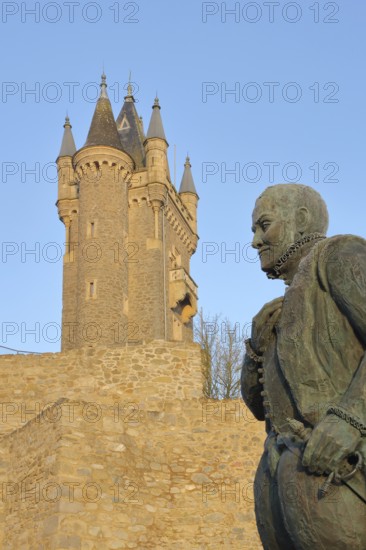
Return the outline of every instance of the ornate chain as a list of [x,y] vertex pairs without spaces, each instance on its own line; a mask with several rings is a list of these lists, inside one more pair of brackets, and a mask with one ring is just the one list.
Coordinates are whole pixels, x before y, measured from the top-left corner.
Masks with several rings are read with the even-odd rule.
[[355,428],[358,429],[361,434],[362,437],[366,437],[366,426],[358,419],[349,414],[348,412],[341,408],[332,406],[327,409],[327,414],[333,414],[344,420]]
[[286,251],[279,259],[275,265],[273,269],[274,274],[268,276],[271,278],[277,278],[280,274],[280,270],[282,267],[295,252],[305,244],[314,240],[320,239],[324,239],[327,237],[324,235],[316,232],[303,237],[294,243],[289,246]]

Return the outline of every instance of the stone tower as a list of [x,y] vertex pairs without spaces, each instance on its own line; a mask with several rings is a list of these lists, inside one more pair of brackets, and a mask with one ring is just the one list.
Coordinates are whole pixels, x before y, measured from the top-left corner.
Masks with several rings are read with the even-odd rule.
[[115,121],[107,91],[106,78],[103,74],[100,93],[85,145],[76,151],[69,118],[65,121],[63,141],[57,162],[59,176],[57,208],[66,230],[63,282],[62,350],[88,346],[120,346],[126,343],[139,343],[155,339],[182,341],[192,341],[192,320],[197,308],[197,287],[189,273],[190,258],[197,246],[197,196],[188,156],[185,165],[179,193],[171,181],[167,153],[168,145],[163,126],[158,97],[154,102],[152,115],[146,137],[135,106],[135,102],[130,85],[120,114]]
[[0,549],[117,549],[224,548],[247,550],[261,550],[255,523],[253,492],[254,471],[263,447],[263,427],[250,416],[242,401],[205,398],[201,347],[192,341],[192,318],[196,309],[196,286],[189,274],[189,260],[197,245],[196,212],[198,198],[187,156],[179,193],[171,182],[167,157],[168,146],[162,122],[159,102],[156,98],[146,137],[130,86],[120,114],[115,122],[103,75],[100,94],[85,145],[77,151],[68,117],[57,165],[59,170],[58,211],[66,230],[63,289],[63,337],[61,353],[4,355],[0,357],[2,392],[0,432]]

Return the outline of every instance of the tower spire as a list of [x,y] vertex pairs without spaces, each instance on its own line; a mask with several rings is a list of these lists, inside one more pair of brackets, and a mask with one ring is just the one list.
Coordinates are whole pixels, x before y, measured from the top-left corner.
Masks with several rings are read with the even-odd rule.
[[155,97],[153,108],[152,106],[153,111],[150,122],[147,134],[147,139],[152,138],[159,138],[165,140],[167,143],[164,130],[161,116],[160,111],[161,109],[158,97]]
[[87,139],[85,146],[96,146],[101,145],[113,147],[121,150],[122,148],[113,114],[112,107],[107,92],[106,76],[103,71],[102,77],[102,81],[100,85],[101,89],[100,96],[97,102]]
[[186,160],[184,166],[184,171],[179,191],[179,193],[192,193],[197,195],[197,194],[192,174],[191,169],[190,159],[187,152]]
[[138,168],[141,168],[145,166],[145,152],[143,144],[145,140],[144,130],[135,106],[135,100],[133,94],[133,87],[131,81],[131,72],[130,70],[127,90],[127,94],[124,98],[124,103],[116,121],[117,128],[122,148],[122,150],[129,154],[134,160]]
[[183,203],[186,207],[190,214],[192,223],[192,228],[196,235],[197,233],[197,206],[199,198],[196,190],[191,170],[190,158],[189,158],[188,153],[186,159],[184,166],[184,171],[179,191],[179,194]]
[[64,128],[64,132],[59,157],[66,156],[73,156],[76,151],[76,148],[71,128],[72,128],[68,115],[66,115],[65,120]]

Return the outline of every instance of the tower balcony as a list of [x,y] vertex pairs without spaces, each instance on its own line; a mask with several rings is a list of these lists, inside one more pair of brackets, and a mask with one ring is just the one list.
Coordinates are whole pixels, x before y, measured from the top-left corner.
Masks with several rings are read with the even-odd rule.
[[187,272],[183,267],[181,267],[169,270],[169,305],[172,310],[181,316],[182,323],[188,323],[193,316],[197,313],[197,285]]

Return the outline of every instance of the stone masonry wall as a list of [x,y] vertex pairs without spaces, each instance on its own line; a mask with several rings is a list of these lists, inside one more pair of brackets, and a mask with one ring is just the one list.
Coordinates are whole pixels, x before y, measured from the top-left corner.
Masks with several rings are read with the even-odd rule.
[[2,490],[0,514],[3,549],[23,548],[49,550],[75,548],[86,550],[129,548],[144,549],[167,549],[218,550],[222,548],[252,550],[261,548],[255,525],[252,486],[256,466],[263,447],[263,425],[255,421],[241,400],[219,401],[202,399],[200,348],[195,344],[182,344],[154,341],[147,345],[109,349],[81,349],[59,354],[0,357],[1,411],[0,479]]
[[152,208],[147,203],[148,192],[146,187],[138,190],[142,197],[134,190],[139,202],[131,200],[129,211],[129,234],[134,236],[130,240],[127,250],[128,254],[126,260],[128,264],[128,301],[129,305],[128,314],[129,330],[128,339],[141,341],[164,336],[163,254],[161,240],[154,240],[154,214]]
[[96,345],[108,347],[123,345],[126,340],[119,341],[115,334],[129,323],[124,306],[127,297],[128,277],[127,264],[119,248],[123,248],[123,237],[128,230],[127,195],[127,179],[132,169],[132,162],[127,155],[107,147],[89,147],[79,151],[74,158],[79,181],[78,248],[77,261],[78,265],[77,286],[76,330],[75,347],[85,346],[88,341]]
[[0,455],[0,478],[1,488],[0,511],[0,546],[3,550],[51,548],[47,544],[49,531],[53,532],[58,525],[59,506],[54,488],[58,486],[58,450],[62,435],[62,423],[58,422],[39,423],[37,419],[33,419],[23,426],[1,438]]

